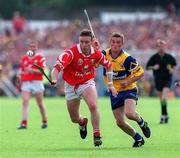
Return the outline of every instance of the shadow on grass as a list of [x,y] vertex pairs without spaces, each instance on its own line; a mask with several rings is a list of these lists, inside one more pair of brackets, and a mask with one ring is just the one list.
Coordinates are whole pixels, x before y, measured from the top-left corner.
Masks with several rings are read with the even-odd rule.
[[76,151],[74,152],[81,151],[112,151],[125,150],[129,150],[130,147],[94,147],[90,148],[76,147],[70,147],[68,148],[53,148],[43,149],[44,151],[49,152],[59,152],[57,151],[62,152],[68,152],[72,151],[72,152]]

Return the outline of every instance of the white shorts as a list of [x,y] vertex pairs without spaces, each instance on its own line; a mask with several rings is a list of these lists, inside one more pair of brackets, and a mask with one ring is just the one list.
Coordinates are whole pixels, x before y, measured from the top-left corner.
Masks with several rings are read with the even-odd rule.
[[80,85],[76,88],[74,88],[76,87],[69,84],[66,82],[65,83],[65,96],[66,100],[78,99],[76,98],[80,99],[82,94],[86,88],[91,87],[91,86],[95,87],[95,83],[94,79],[91,79],[85,82],[85,83]]
[[44,91],[44,86],[42,81],[36,80],[32,80],[34,81],[23,81],[21,86],[21,90],[24,91],[31,92],[33,94],[39,93]]

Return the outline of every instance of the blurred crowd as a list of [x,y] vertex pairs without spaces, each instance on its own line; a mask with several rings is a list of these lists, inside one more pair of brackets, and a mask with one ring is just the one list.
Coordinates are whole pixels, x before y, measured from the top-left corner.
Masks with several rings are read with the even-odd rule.
[[[26,52],[26,45],[30,39],[34,39],[39,41],[39,48],[43,50],[51,50],[58,49],[62,50],[69,47],[78,41],[77,37],[81,29],[88,26],[86,22],[79,20],[60,22],[58,26],[54,27],[47,27],[42,29],[38,28],[31,28],[28,24],[28,20],[17,12],[13,16],[11,23],[11,27],[3,27],[3,19],[0,19],[0,75],[2,80],[3,76],[10,78],[14,85],[15,83],[15,76],[17,71],[21,56]],[[108,45],[109,37],[110,33],[115,31],[122,32],[125,36],[125,49],[130,52],[143,52],[139,57],[138,55],[140,61],[143,66],[145,66],[147,59],[151,55],[145,52],[151,52],[155,53],[156,46],[155,44],[157,39],[161,38],[166,40],[168,44],[168,50],[172,52],[176,57],[178,63],[177,72],[175,75],[175,80],[178,80],[180,77],[180,37],[179,39],[180,31],[180,17],[176,15],[159,20],[155,19],[151,19],[141,20],[136,19],[133,21],[123,21],[111,22],[107,24],[103,24],[98,20],[93,20],[92,23],[94,31],[96,36],[99,40],[102,48],[106,48]],[[142,91],[142,95],[154,95],[153,85],[152,80],[152,74],[146,73],[144,80],[140,84]],[[177,89],[174,95],[180,95],[179,89]],[[52,52],[52,57],[47,59],[49,60],[56,58]],[[63,90],[59,90],[63,93]],[[57,95],[54,92],[53,95]],[[100,95],[104,95],[103,93]]]

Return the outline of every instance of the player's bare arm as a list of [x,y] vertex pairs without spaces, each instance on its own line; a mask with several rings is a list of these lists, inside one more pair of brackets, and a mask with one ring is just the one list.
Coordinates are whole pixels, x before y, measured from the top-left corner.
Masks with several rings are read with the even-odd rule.
[[25,72],[33,74],[42,74],[42,72],[40,70],[31,68],[29,67],[28,67],[24,69]]
[[133,71],[131,75],[132,76],[123,80],[122,79],[120,83],[122,87],[123,88],[124,88],[133,83],[137,81],[143,77],[144,75],[144,71],[142,67],[140,66],[139,66],[134,70]]
[[167,67],[166,67],[170,74],[174,74],[173,73],[175,67],[170,64],[168,64]]
[[111,90],[111,92],[113,96],[117,96],[117,91],[114,87],[113,82],[113,72],[111,62],[102,54],[101,53],[101,58],[99,62],[102,66],[103,64],[103,66],[106,70],[107,79],[107,83],[108,87],[107,87],[110,92]]
[[53,85],[55,85],[57,82],[58,75],[60,71],[66,67],[66,66],[70,64],[73,58],[73,54],[69,51],[68,50],[64,52],[58,57],[56,64],[54,66],[53,70],[51,72],[51,77]]
[[110,68],[106,68],[107,82],[108,80],[107,84],[109,92],[110,90],[113,96],[117,96],[118,93],[113,84],[113,72],[111,68],[110,66]]
[[57,80],[59,72],[56,67],[54,67],[51,72],[51,78],[53,83],[56,84],[57,82]]
[[148,70],[157,70],[161,67],[157,64],[156,64],[152,66],[148,66]]

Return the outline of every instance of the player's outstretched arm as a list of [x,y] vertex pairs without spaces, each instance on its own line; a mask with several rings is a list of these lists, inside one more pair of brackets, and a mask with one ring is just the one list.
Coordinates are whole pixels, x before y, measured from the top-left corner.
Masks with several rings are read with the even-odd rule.
[[107,82],[107,86],[109,87],[107,87],[110,92],[111,92],[114,97],[116,97],[118,93],[113,84],[113,72],[111,68],[106,68]]
[[54,67],[51,72],[51,79],[53,84],[51,85],[55,85],[57,82],[57,80],[59,72],[56,67]]

